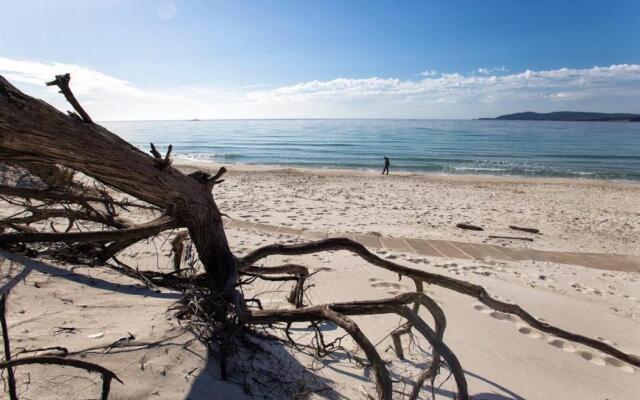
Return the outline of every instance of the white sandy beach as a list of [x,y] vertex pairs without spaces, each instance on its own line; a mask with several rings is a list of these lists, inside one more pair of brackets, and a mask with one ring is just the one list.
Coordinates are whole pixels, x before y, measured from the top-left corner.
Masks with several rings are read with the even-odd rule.
[[[214,194],[221,211],[231,219],[326,232],[332,235],[376,233],[382,236],[453,240],[546,250],[619,254],[640,257],[640,184],[581,180],[394,174],[382,177],[376,173],[350,171],[289,169],[232,165]],[[145,287],[104,267],[78,267],[1,253],[2,286],[11,289],[7,315],[14,349],[62,346],[114,371],[125,384],[113,383],[113,399],[197,399],[250,397],[240,385],[220,382],[216,364],[207,362],[207,351],[167,310],[180,298],[177,293]],[[640,371],[598,351],[538,332],[515,317],[492,311],[470,298],[438,287],[426,288],[448,316],[445,340],[461,361],[474,399],[522,399],[623,400],[639,398]],[[513,301],[544,320],[571,331],[606,341],[627,352],[640,356],[640,271],[610,271],[563,264],[527,261],[461,260],[376,249],[377,254],[404,265],[481,284],[501,299]],[[256,384],[260,372],[243,382],[256,396],[360,399],[375,394],[372,371],[358,366],[339,353],[318,361],[272,343],[271,349],[281,363],[256,362],[256,369],[279,369],[290,381],[275,388]],[[413,289],[412,282],[373,266],[343,251],[296,257],[268,257],[265,266],[295,261],[315,271],[306,304],[385,298]],[[23,367],[16,370],[23,398],[95,398],[99,392],[99,378],[75,370]],[[405,362],[398,359],[390,346],[389,332],[400,324],[396,315],[357,317],[356,321],[377,346],[392,373],[397,393],[409,391],[412,380],[429,363],[429,349],[422,343],[407,348]],[[120,259],[138,268],[172,271],[168,233],[128,250]],[[258,246],[276,242],[295,243],[304,240],[301,236],[263,230],[232,227],[227,232],[233,250],[241,255]],[[257,281],[249,295],[259,295],[265,307],[287,307],[288,284]],[[509,225],[537,228],[543,232],[531,241],[488,239],[488,235],[528,236],[509,229]],[[451,379],[433,390],[436,399],[452,399],[454,386]],[[294,335],[302,343],[312,338],[308,324],[295,324]],[[455,227],[460,221],[484,227],[484,232],[465,231]],[[329,338],[342,335],[337,327],[326,324],[325,335]],[[203,164],[179,164],[186,171],[204,168]],[[358,349],[350,339],[341,342],[348,349]],[[426,386],[420,398],[430,398],[431,390]]]

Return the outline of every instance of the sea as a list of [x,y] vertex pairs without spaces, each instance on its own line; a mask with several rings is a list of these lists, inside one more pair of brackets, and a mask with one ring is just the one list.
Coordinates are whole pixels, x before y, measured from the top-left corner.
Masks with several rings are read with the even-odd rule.
[[173,144],[173,153],[178,159],[204,161],[219,164],[248,164],[350,169],[382,171],[384,155],[390,158],[391,171],[424,172],[444,174],[479,174],[546,177],[562,177],[640,181],[640,123],[622,122],[565,122],[543,121],[453,120],[328,119],[281,120],[218,120],[102,122],[106,127],[146,152],[152,142],[163,151],[169,144]]

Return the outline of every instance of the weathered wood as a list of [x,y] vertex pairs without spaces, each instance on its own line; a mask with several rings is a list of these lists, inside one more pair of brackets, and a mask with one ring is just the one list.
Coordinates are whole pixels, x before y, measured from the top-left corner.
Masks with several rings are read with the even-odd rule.
[[640,368],[640,358],[622,351],[604,342],[567,331],[545,322],[541,321],[516,304],[506,303],[495,299],[488,293],[484,287],[466,281],[407,267],[379,257],[372,253],[361,244],[347,238],[331,238],[303,244],[289,245],[275,244],[262,247],[239,259],[240,265],[251,265],[268,256],[275,255],[301,255],[333,250],[345,250],[355,254],[372,264],[400,275],[449,289],[459,293],[473,297],[493,310],[518,316],[529,325],[539,330],[598,350]]
[[[94,202],[103,203],[109,200],[102,197],[100,197],[93,194],[85,194],[75,193],[58,189],[43,190],[39,189],[23,188],[4,185],[0,185],[0,195],[14,197],[39,200],[44,202],[55,201],[67,203],[75,203]],[[150,208],[147,206],[135,204],[125,201],[113,201],[113,204],[124,207],[133,207]],[[3,153],[0,147],[0,157]]]
[[[405,293],[392,298],[380,300],[372,300],[330,304],[287,310],[264,310],[248,311],[240,315],[241,320],[250,324],[285,322],[300,322],[318,320],[328,320],[334,322],[348,332],[361,347],[374,367],[379,395],[381,399],[390,398],[391,382],[387,380],[388,372],[383,362],[378,361],[377,351],[368,347],[366,337],[360,337],[361,333],[353,321],[345,320],[346,316],[355,315],[369,315],[394,313],[403,317],[424,336],[434,349],[437,358],[442,356],[450,367],[458,387],[458,399],[463,400],[469,399],[466,381],[463,370],[456,356],[441,340],[445,325],[442,311],[436,303],[423,293]],[[417,301],[430,309],[437,320],[438,332],[434,332],[416,313],[405,305]]]
[[[286,264],[281,266],[269,267],[245,266],[239,269],[240,273],[252,275],[267,280],[297,280],[296,284],[292,289],[288,298],[289,302],[299,308],[303,306],[304,283],[309,276],[308,268],[297,264]],[[279,279],[269,278],[268,275],[272,275],[274,274],[289,274],[294,276],[286,276]]]
[[461,229],[478,231],[482,231],[485,230],[481,227],[469,224],[463,223],[459,223],[455,226]]
[[169,229],[181,226],[175,219],[165,216],[151,222],[128,228],[115,230],[99,231],[69,232],[34,232],[14,233],[0,234],[0,244],[12,243],[59,242],[69,243],[78,242],[104,242],[119,241],[136,238],[143,238],[152,236]]
[[132,222],[121,218],[115,218],[111,219],[104,215],[100,214],[83,211],[60,208],[44,209],[39,209],[37,208],[31,211],[31,215],[20,217],[16,217],[10,218],[0,221],[0,224],[29,224],[53,218],[63,218],[71,220],[81,220],[99,223],[105,225],[118,229],[122,229],[133,226]]
[[89,123],[94,123],[90,117],[82,107],[77,100],[70,89],[69,84],[70,78],[71,78],[69,73],[62,75],[57,75],[53,81],[45,83],[48,86],[58,86],[58,87],[69,103],[73,106],[74,110],[78,113],[84,122]]
[[539,234],[541,230],[534,228],[520,227],[512,225],[509,226],[510,229],[522,231],[535,234]]
[[220,213],[209,190],[170,165],[163,169],[156,168],[156,160],[99,125],[81,122],[62,113],[46,103],[26,95],[10,84],[5,78],[0,76],[0,157],[9,161],[25,161],[58,164],[83,173],[105,184],[139,199],[162,208],[182,225],[187,227],[210,280],[211,290],[222,293],[231,289],[237,281],[235,260],[229,248]]

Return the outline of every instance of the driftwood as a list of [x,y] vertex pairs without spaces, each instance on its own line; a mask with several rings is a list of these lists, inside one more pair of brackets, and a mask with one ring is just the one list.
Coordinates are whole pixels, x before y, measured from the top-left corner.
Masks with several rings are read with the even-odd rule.
[[[458,279],[414,269],[379,258],[354,240],[336,238],[290,246],[275,244],[259,248],[243,257],[235,257],[228,244],[221,216],[211,192],[227,169],[222,168],[213,176],[201,171],[186,175],[171,165],[171,147],[164,155],[152,144],[151,156],[136,148],[83,115],[77,101],[70,101],[82,118],[67,116],[45,103],[27,96],[0,76],[0,160],[19,165],[38,175],[35,165],[44,165],[82,173],[112,190],[134,198],[144,209],[162,213],[147,223],[136,225],[118,220],[118,207],[125,209],[130,202],[119,199],[105,199],[108,190],[79,190],[71,178],[61,188],[50,184],[46,190],[0,187],[0,195],[30,211],[27,215],[15,216],[3,226],[13,231],[0,234],[0,245],[10,246],[47,242],[94,245],[101,249],[94,257],[94,262],[116,261],[111,268],[151,285],[168,287],[184,292],[183,304],[178,313],[181,317],[198,319],[211,348],[217,348],[222,377],[228,377],[226,359],[241,336],[252,334],[257,326],[274,326],[279,323],[331,321],[346,331],[361,348],[374,370],[379,399],[391,399],[392,383],[389,373],[376,348],[349,316],[390,313],[400,315],[406,321],[391,334],[398,358],[404,357],[401,338],[416,331],[433,347],[431,366],[419,376],[410,397],[417,398],[424,382],[435,379],[442,362],[446,363],[455,380],[459,399],[469,399],[464,372],[456,356],[443,340],[446,321],[442,310],[423,292],[424,283],[443,287],[474,298],[494,310],[515,315],[534,328],[596,349],[640,368],[640,360],[601,341],[572,333],[537,319],[517,305],[495,300],[483,287]],[[305,306],[303,300],[306,281],[310,275],[306,267],[294,264],[271,267],[260,266],[258,262],[270,255],[298,255],[335,250],[350,251],[373,265],[412,279],[417,291],[384,300]],[[174,272],[170,274],[136,270],[118,261],[116,254],[137,242],[174,228],[187,228],[173,240]],[[241,286],[250,284],[256,279],[291,281],[295,283],[289,298],[295,309],[262,310],[259,299],[246,299]],[[180,265],[187,237],[195,248],[205,273],[182,277]],[[69,228],[64,232],[33,230],[27,222],[60,217],[69,218]],[[75,219],[84,219],[102,228],[79,232],[70,222]],[[428,326],[418,314],[422,307],[434,317],[435,330]],[[57,84],[68,99],[73,98],[68,85],[69,79],[63,77]],[[36,199],[46,211],[36,210],[28,199]],[[483,228],[459,223],[477,231]],[[58,211],[60,204],[67,205],[64,212]],[[257,304],[259,309],[251,308],[249,304]]]
[[529,241],[533,242],[534,240],[533,238],[523,237],[504,236],[496,235],[490,235],[487,237],[494,239],[503,239],[516,240]]
[[515,230],[522,231],[535,234],[539,234],[541,230],[534,228],[521,227],[510,225],[509,228]]
[[459,223],[455,226],[461,229],[478,231],[482,231],[485,230],[481,227],[469,224],[463,223]]
[[46,83],[47,86],[56,86],[60,89],[60,93],[62,93],[75,110],[80,116],[84,122],[89,123],[93,122],[91,118],[81,106],[79,102],[77,101],[70,88],[69,83],[71,78],[69,73],[62,75],[57,75],[53,81]]

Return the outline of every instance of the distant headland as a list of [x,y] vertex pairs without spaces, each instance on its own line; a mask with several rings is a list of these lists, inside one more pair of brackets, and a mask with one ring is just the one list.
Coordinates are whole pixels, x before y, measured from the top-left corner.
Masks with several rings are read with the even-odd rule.
[[559,111],[561,112],[540,113],[532,112],[524,112],[502,115],[495,118],[481,118],[478,120],[516,120],[539,121],[607,121],[630,122],[640,122],[640,114],[620,113],[607,113],[585,112]]

